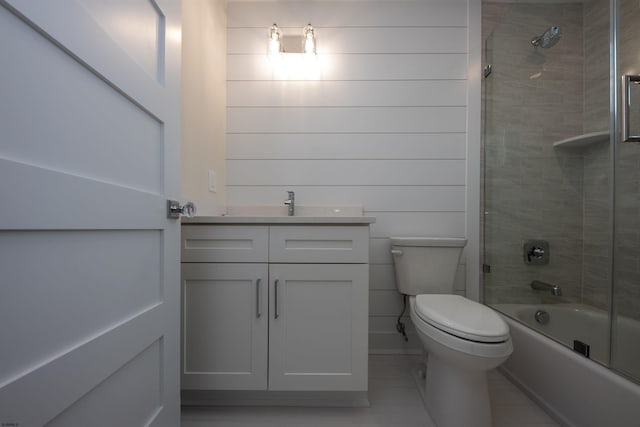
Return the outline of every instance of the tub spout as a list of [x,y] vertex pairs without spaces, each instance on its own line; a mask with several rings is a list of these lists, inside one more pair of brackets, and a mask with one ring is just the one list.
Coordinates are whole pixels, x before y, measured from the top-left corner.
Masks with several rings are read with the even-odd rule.
[[540,281],[536,280],[533,280],[530,285],[532,289],[537,290],[542,290],[549,291],[555,296],[562,296],[562,290],[560,286]]

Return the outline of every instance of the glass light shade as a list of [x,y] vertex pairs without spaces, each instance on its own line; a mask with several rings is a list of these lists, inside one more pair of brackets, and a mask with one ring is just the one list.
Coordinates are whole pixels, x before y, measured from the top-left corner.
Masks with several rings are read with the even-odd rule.
[[268,51],[269,55],[275,55],[281,53],[283,49],[283,46],[281,40],[281,31],[275,23],[269,28],[268,45]]
[[316,42],[315,29],[309,24],[304,28],[303,33],[303,49],[304,53],[311,54],[316,54]]

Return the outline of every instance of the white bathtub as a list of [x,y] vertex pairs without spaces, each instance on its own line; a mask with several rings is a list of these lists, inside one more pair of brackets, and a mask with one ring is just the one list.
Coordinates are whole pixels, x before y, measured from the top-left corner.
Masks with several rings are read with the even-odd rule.
[[[591,358],[605,363],[608,359],[609,338],[607,313],[587,306],[574,304],[534,305],[522,304],[497,304],[492,306],[511,317],[504,316],[509,324],[515,351],[501,369],[560,421],[568,426],[583,427],[617,427],[640,426],[640,386],[577,353],[536,331],[551,335],[557,340],[572,347],[575,339],[590,344]],[[637,370],[640,363],[640,323],[626,319],[618,321],[619,342],[626,344],[625,357],[616,359],[616,366],[626,367],[628,371]],[[535,321],[535,312],[544,309],[549,315],[549,321],[545,326]],[[526,326],[512,319],[526,323]]]

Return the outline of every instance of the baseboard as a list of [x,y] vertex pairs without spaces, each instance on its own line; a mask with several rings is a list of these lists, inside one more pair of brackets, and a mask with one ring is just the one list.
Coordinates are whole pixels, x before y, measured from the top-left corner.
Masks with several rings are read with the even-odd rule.
[[368,393],[364,391],[351,392],[275,391],[221,391],[199,390],[182,390],[181,395],[181,406],[290,406],[313,407],[369,407]]

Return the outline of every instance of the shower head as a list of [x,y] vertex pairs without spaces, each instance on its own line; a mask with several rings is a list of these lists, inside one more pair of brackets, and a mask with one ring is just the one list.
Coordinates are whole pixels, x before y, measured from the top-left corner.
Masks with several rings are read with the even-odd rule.
[[549,48],[553,46],[558,42],[562,35],[562,31],[560,26],[550,26],[542,35],[531,38],[531,44],[535,47]]

